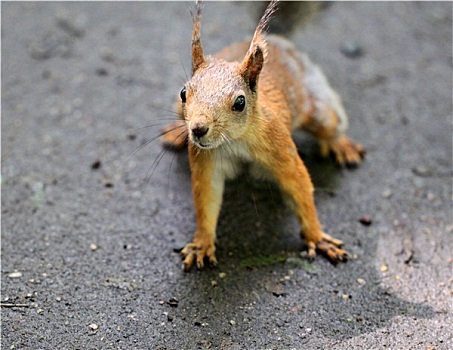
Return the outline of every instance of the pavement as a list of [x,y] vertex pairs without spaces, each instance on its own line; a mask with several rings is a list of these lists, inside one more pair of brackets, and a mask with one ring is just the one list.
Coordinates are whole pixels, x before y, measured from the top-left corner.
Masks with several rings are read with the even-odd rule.
[[[2,103],[1,348],[5,349],[453,349],[452,90],[452,2],[337,2],[322,10],[308,26],[297,26],[290,35],[295,44],[321,66],[341,96],[350,119],[350,136],[365,145],[368,151],[364,163],[355,170],[340,170],[329,160],[318,159],[316,143],[305,135],[294,135],[313,179],[319,216],[327,232],[343,240],[352,259],[335,267],[322,257],[308,263],[299,256],[305,245],[298,235],[298,224],[272,184],[254,182],[246,175],[228,184],[218,227],[218,268],[183,273],[178,249],[190,240],[195,227],[187,155],[163,152],[158,140],[149,143],[174,116],[170,111],[190,69],[191,19],[187,2],[2,2]],[[205,52],[212,53],[233,41],[250,39],[257,21],[253,5],[247,3],[205,3],[202,32]]]

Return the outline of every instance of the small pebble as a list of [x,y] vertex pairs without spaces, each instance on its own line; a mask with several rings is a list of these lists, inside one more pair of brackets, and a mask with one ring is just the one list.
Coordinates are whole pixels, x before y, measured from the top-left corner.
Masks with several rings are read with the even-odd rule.
[[220,274],[219,272],[219,276],[222,280],[223,279],[226,277],[226,273],[222,272]]
[[236,324],[236,321],[232,320],[230,320],[229,323],[233,326],[237,325]]
[[427,168],[423,166],[416,166],[412,168],[412,171],[414,175],[422,177],[427,177],[431,175],[431,171]]
[[61,11],[56,16],[56,21],[58,26],[70,35],[74,37],[80,38],[84,36],[85,32],[85,28],[86,24],[84,19],[80,17],[74,19],[69,13]]
[[370,226],[371,225],[373,221],[372,217],[368,215],[365,215],[359,219],[359,221],[362,225],[366,226]]
[[346,41],[341,44],[340,49],[340,50],[346,57],[351,58],[358,58],[362,56],[363,56],[364,51],[363,49],[358,43],[350,41]]
[[280,283],[276,283],[271,281],[268,281],[265,285],[266,290],[271,293],[275,296],[277,297],[284,296],[287,294],[284,289],[282,285]]
[[108,75],[108,71],[107,69],[103,67],[100,67],[96,69],[96,75],[101,76],[106,76]]
[[380,271],[383,272],[384,272],[388,271],[388,266],[387,265],[383,265],[380,267]]
[[15,271],[10,273],[9,272],[8,277],[13,278],[18,278],[22,277],[22,273],[19,271]]
[[92,251],[96,251],[98,248],[96,244],[95,243],[91,243],[90,246],[90,250]]
[[102,164],[100,160],[98,160],[94,161],[91,165],[91,169],[96,170],[100,168]]
[[427,195],[427,199],[430,201],[434,201],[436,199],[436,195],[434,193],[430,192],[428,192]]
[[135,131],[134,130],[130,130],[129,132],[128,130],[127,137],[128,139],[132,141],[136,139],[137,137],[137,135]]
[[364,279],[360,278],[358,278],[357,280],[357,284],[358,283],[361,285],[365,285],[366,283],[366,281]]
[[173,297],[171,298],[167,301],[167,304],[171,306],[172,307],[178,307],[179,303],[179,300],[177,298]]
[[389,198],[391,197],[393,193],[390,189],[387,189],[383,191],[381,195],[382,195],[383,198]]
[[212,287],[216,287],[218,284],[219,283],[215,280],[211,280],[211,285]]
[[99,326],[97,324],[93,323],[89,325],[89,329],[90,328],[93,330],[98,330]]
[[100,56],[104,61],[108,62],[112,62],[114,61],[114,57],[113,53],[111,49],[107,47],[102,47],[100,51]]

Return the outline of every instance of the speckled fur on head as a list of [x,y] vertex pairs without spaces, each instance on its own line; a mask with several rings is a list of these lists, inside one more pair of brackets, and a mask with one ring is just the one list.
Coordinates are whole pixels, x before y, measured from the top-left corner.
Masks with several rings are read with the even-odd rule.
[[[251,93],[245,80],[240,74],[240,62],[229,62],[209,56],[204,59],[201,69],[197,70],[185,86],[186,92],[186,101],[183,107],[184,118],[189,132],[189,140],[199,148],[216,148],[220,145],[240,137],[249,123],[249,116],[253,113],[254,97]],[[243,111],[233,111],[232,107],[239,96],[243,96],[247,102]],[[196,133],[201,130],[206,130],[205,134],[200,135]]]

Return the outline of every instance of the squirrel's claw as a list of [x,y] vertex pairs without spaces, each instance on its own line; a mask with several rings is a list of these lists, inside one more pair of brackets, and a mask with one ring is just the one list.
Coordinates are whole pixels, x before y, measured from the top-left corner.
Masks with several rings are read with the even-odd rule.
[[333,140],[325,141],[321,141],[321,155],[326,156],[330,153],[333,155],[336,161],[339,166],[355,167],[360,164],[366,152],[365,148],[361,145],[353,141],[346,136],[343,135]]
[[348,258],[348,255],[346,251],[340,248],[343,244],[343,242],[328,235],[323,232],[323,238],[319,242],[315,242],[311,241],[307,242],[308,248],[307,252],[302,254],[302,256],[312,260],[315,258],[317,251],[324,255],[331,263],[335,265],[339,262],[346,262]]
[[184,258],[183,265],[183,270],[187,272],[190,271],[194,263],[196,263],[198,269],[203,269],[204,263],[205,258],[207,258],[211,266],[217,266],[217,260],[215,256],[215,248],[212,244],[192,243],[188,243],[185,247],[181,252]]

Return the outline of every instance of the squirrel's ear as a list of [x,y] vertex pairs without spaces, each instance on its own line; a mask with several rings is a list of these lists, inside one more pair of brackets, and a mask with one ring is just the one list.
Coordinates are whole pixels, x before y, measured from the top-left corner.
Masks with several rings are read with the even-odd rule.
[[256,91],[259,75],[263,67],[267,54],[267,46],[264,35],[265,29],[273,13],[276,12],[278,0],[271,0],[257,26],[249,49],[242,63],[240,70],[241,74],[249,85],[252,91]]
[[193,20],[194,21],[192,37],[192,74],[202,65],[204,61],[204,57],[202,45],[201,40],[201,2],[197,0],[196,5],[195,13],[192,12]]
[[249,86],[252,91],[256,91],[256,88],[259,76],[264,64],[264,52],[260,45],[255,43],[252,43],[242,63],[241,68],[241,74]]

